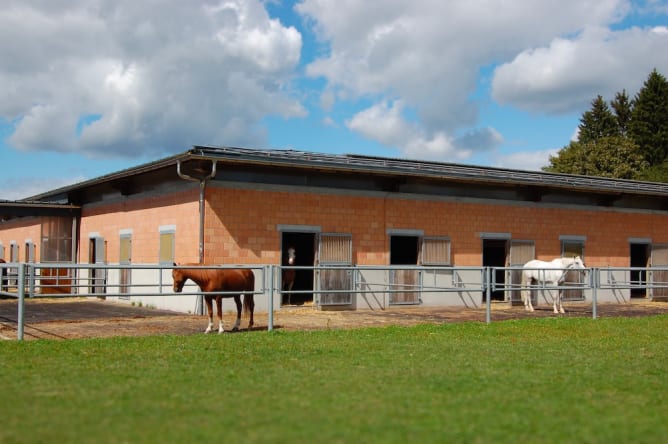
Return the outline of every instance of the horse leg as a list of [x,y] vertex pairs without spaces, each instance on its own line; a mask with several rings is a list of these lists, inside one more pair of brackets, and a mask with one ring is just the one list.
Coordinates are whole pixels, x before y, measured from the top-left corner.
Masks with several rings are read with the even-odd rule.
[[234,325],[232,329],[234,331],[238,331],[240,326],[241,318],[242,305],[241,300],[241,295],[234,295],[234,299],[237,309],[237,317]]
[[210,333],[213,327],[213,313],[212,300],[212,296],[206,296],[204,297],[207,309],[207,311],[209,319],[208,325],[204,333],[206,334]]
[[294,284],[294,280],[292,280],[288,283],[287,287],[288,299],[288,305],[292,304],[291,303],[292,287],[293,289]]
[[[562,304],[562,295],[561,290],[557,290],[557,298],[555,302],[554,309],[554,313],[560,313],[564,315],[565,311]],[[557,303],[558,305],[558,311],[557,308]]]
[[216,298],[217,310],[217,314],[219,322],[219,325],[218,334],[220,334],[224,332],[222,316],[222,296],[217,294]]
[[524,299],[525,311],[528,311],[533,312],[534,311],[531,299],[531,289],[526,287],[531,283],[531,280],[524,280],[522,284],[523,289],[521,293]]
[[248,305],[250,312],[250,317],[248,327],[249,331],[254,324],[254,306],[255,306],[253,293],[249,293],[244,295],[244,302],[246,302],[246,298],[248,298]]

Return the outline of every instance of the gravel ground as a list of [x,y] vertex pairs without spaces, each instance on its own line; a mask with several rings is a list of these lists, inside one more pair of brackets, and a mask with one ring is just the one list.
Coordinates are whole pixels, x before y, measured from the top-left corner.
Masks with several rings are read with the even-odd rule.
[[[207,320],[205,316],[191,315],[94,299],[69,298],[65,299],[31,299],[26,301],[24,340],[159,335],[178,335],[201,334],[206,326]],[[306,306],[302,307],[288,307],[274,312],[273,323],[275,329],[290,330],[336,329],[394,325],[407,326],[425,323],[472,322],[485,322],[485,309],[419,307],[404,307],[381,310],[325,311]],[[526,313],[522,307],[511,307],[506,303],[494,303],[492,307],[491,322],[532,317],[592,317],[591,306],[580,303],[565,304],[567,314],[554,315],[550,306],[541,306],[533,313]],[[645,316],[668,313],[668,302],[650,302],[646,300],[634,300],[630,303],[614,304],[600,304],[597,308],[598,317],[625,316]],[[17,301],[13,299],[0,300],[0,339],[15,340],[17,336]],[[267,331],[268,314],[264,312],[255,313],[255,324],[251,331]],[[235,319],[235,313],[227,312],[223,316],[224,325],[230,329]],[[243,317],[242,328],[246,330],[248,319]]]

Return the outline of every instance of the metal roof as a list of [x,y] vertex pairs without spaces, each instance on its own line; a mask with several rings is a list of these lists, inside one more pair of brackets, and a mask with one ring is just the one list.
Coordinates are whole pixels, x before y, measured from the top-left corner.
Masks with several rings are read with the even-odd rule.
[[127,178],[176,165],[178,161],[203,160],[250,165],[281,166],[291,168],[315,169],[392,176],[409,176],[467,183],[494,184],[556,188],[584,192],[591,192],[611,194],[629,194],[668,197],[668,184],[565,174],[538,172],[450,163],[414,160],[353,154],[332,154],[280,149],[255,149],[214,146],[194,146],[188,151],[169,157],[33,196],[20,202],[52,200],[59,196],[65,197],[68,192]]
[[350,154],[340,155],[289,150],[257,150],[240,148],[197,146],[189,151],[193,157],[246,162],[281,164],[297,167],[355,171],[374,174],[378,174],[418,176],[472,182],[498,183],[520,185],[529,185],[590,191],[668,196],[668,184],[565,174],[528,171],[447,163]]

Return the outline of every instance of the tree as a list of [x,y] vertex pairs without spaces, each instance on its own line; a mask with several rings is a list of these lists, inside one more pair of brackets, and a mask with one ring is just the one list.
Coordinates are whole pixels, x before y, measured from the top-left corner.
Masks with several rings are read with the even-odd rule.
[[639,180],[653,182],[661,182],[665,183],[668,182],[668,160],[658,165],[652,166],[640,172],[636,178]]
[[604,137],[610,137],[618,135],[619,133],[617,120],[610,110],[607,104],[599,94],[592,102],[592,106],[591,110],[584,113],[579,126],[579,132],[578,141],[582,143],[587,143],[595,141]]
[[628,128],[629,135],[640,148],[651,167],[661,165],[668,157],[668,80],[654,69],[639,91],[634,100],[634,105]]
[[611,106],[614,111],[617,123],[618,133],[622,136],[626,136],[628,132],[628,127],[630,122],[633,109],[632,104],[625,90],[616,94],[615,99],[611,102]]
[[550,165],[542,169],[545,171],[604,177],[626,179],[637,179],[640,172],[647,170],[648,164],[638,147],[630,139],[620,136],[610,136],[587,142],[572,142],[560,151],[558,155],[550,157]]

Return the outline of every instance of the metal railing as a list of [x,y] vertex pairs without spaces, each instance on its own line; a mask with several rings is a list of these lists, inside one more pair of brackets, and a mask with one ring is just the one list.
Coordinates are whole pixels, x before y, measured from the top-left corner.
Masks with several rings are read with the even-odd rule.
[[2,263],[0,267],[0,295],[17,298],[17,338],[23,339],[25,298],[54,297],[98,297],[141,300],[162,296],[168,301],[177,300],[192,304],[192,296],[197,296],[194,311],[199,314],[203,312],[202,295],[231,295],[239,292],[218,292],[204,293],[190,281],[181,292],[174,292],[171,270],[175,268],[247,268],[253,270],[256,280],[254,295],[264,296],[268,318],[268,329],[273,330],[275,300],[288,293],[281,288],[281,274],[284,269],[291,268],[299,272],[313,273],[312,287],[292,290],[291,295],[312,295],[315,307],[339,306],[370,307],[375,305],[383,309],[392,306],[417,305],[485,308],[485,321],[491,322],[492,294],[498,292],[504,296],[500,302],[521,303],[520,292],[529,291],[546,303],[553,302],[548,299],[553,291],[575,292],[577,296],[563,300],[591,303],[593,320],[597,318],[597,306],[600,300],[623,303],[629,302],[633,291],[668,299],[668,267],[589,268],[579,273],[584,277],[576,282],[565,282],[557,285],[550,283],[538,283],[523,285],[514,278],[523,267],[443,267],[421,266],[325,266],[304,267],[271,265],[243,266],[179,266],[154,264],[148,265],[137,264],[129,265],[41,263]]

